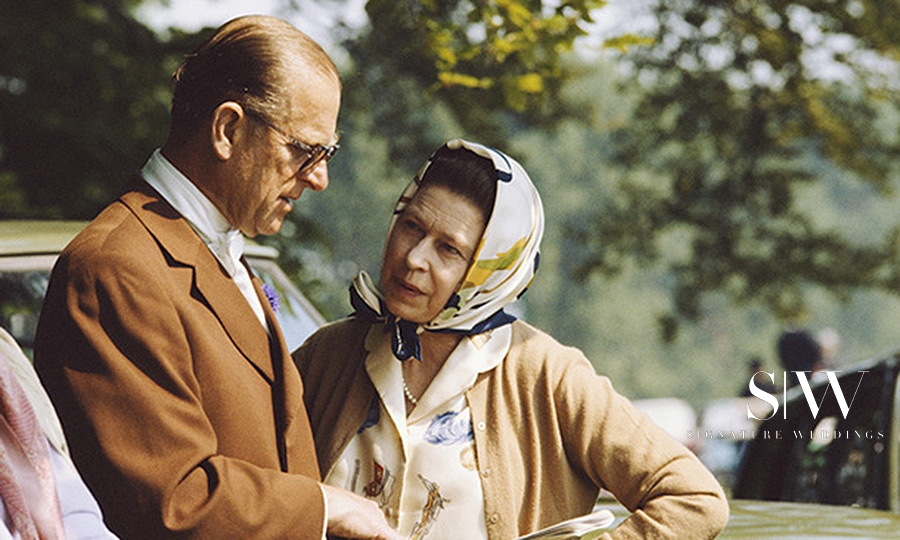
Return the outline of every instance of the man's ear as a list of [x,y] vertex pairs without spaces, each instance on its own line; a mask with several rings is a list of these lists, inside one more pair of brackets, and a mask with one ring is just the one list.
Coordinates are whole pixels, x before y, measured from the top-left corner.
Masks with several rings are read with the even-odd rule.
[[232,158],[239,129],[245,124],[248,118],[241,105],[233,101],[226,101],[217,106],[212,115],[210,138],[214,151],[221,162]]

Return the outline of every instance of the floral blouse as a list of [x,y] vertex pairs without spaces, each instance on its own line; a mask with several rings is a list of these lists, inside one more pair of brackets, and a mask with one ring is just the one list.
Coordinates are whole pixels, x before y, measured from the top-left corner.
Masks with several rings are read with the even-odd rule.
[[378,324],[372,326],[366,338],[366,370],[377,392],[366,420],[349,443],[326,479],[327,483],[367,497],[379,504],[390,524],[410,540],[428,539],[487,538],[482,490],[477,465],[472,422],[465,393],[474,383],[479,374],[493,369],[507,354],[512,339],[509,325],[461,340],[407,417],[400,363],[393,355],[390,346],[390,333]]

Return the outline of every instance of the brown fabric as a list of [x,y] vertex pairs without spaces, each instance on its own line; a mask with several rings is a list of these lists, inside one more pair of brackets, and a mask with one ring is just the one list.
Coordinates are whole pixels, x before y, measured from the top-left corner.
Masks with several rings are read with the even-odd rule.
[[124,538],[318,538],[324,529],[324,504],[310,429],[302,401],[303,388],[273,314],[256,282],[272,332],[271,340],[240,291],[190,226],[147,186],[127,194],[108,207],[64,250],[54,270],[40,320],[35,351],[35,364],[62,420],[75,462],[101,506],[111,529]]
[[[524,323],[515,322],[510,353],[496,369],[482,375],[466,394],[472,413],[478,467],[481,472],[489,539],[506,540],[590,511],[602,487],[612,492],[633,514],[606,538],[714,538],[727,522],[728,508],[721,486],[693,454],[648,419],[613,389],[608,378],[598,375],[580,351],[559,344],[549,336]],[[323,476],[327,474],[356,430],[362,425],[375,391],[365,371],[365,336],[369,325],[351,318],[322,328],[293,354],[308,389],[305,395]]]

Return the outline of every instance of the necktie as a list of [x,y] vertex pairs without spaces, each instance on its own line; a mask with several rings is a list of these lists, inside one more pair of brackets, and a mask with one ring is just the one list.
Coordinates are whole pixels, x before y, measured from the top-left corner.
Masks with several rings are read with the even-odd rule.
[[238,230],[233,230],[224,235],[221,235],[209,243],[210,248],[231,277],[234,277],[238,270],[245,246],[244,236]]

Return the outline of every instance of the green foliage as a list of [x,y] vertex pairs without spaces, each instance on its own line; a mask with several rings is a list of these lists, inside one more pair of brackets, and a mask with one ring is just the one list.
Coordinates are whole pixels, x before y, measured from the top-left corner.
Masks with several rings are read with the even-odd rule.
[[617,132],[615,161],[627,169],[616,192],[590,224],[572,227],[587,250],[577,272],[583,279],[590,271],[615,276],[628,260],[644,264],[664,258],[660,238],[678,233],[689,254],[669,263],[674,279],[671,310],[660,318],[663,337],[674,339],[679,321],[700,319],[703,296],[716,290],[741,303],[760,302],[785,320],[803,315],[809,285],[819,285],[844,298],[853,288],[870,287],[900,292],[895,235],[860,243],[849,240],[839,229],[818,227],[813,213],[798,206],[797,193],[802,186],[818,182],[823,169],[831,169],[886,195],[897,177],[898,140],[895,125],[879,125],[887,111],[897,111],[896,81],[900,4],[889,1],[826,2],[822,1],[735,2],[658,0],[654,8],[658,29],[651,46],[633,48],[625,58],[636,85],[626,85],[623,91],[643,94],[632,122]]
[[[563,59],[578,38],[585,35],[595,10],[606,4],[601,0],[575,0],[548,6],[546,2],[505,0],[489,2],[471,0],[399,2],[388,0],[369,0],[366,5],[370,26],[346,43],[364,85],[386,103],[391,113],[405,113],[391,117],[376,110],[376,131],[389,139],[394,156],[422,154],[421,147],[406,144],[391,126],[391,120],[416,115],[420,101],[441,103],[449,109],[462,129],[479,135],[479,140],[499,146],[509,136],[510,122],[550,125],[568,114],[560,108],[558,93],[568,74]],[[423,147],[431,147],[433,141],[427,139]]]
[[[562,95],[568,106],[582,108],[584,121],[568,120],[554,130],[524,130],[512,139],[506,150],[520,159],[541,192],[547,215],[541,270],[524,299],[527,319],[565,343],[580,347],[601,373],[609,375],[619,389],[632,399],[676,395],[700,407],[713,398],[733,397],[746,386],[745,361],[753,355],[763,358],[767,371],[780,370],[774,344],[783,327],[775,314],[760,302],[735,303],[728,290],[710,291],[700,297],[697,317],[690,325],[670,316],[671,302],[677,281],[670,269],[692,258],[691,229],[683,225],[666,229],[645,246],[621,222],[621,236],[636,243],[616,261],[618,272],[614,280],[593,271],[577,282],[570,275],[583,261],[585,241],[600,242],[596,236],[575,237],[570,232],[588,229],[599,207],[620,197],[622,183],[633,189],[663,193],[664,177],[647,167],[626,167],[609,159],[617,152],[622,126],[629,126],[643,96],[638,92],[619,92],[615,86],[623,79],[611,66],[601,63],[576,68],[577,77],[564,87]],[[808,216],[815,227],[826,229],[839,226],[848,243],[862,245],[887,233],[895,225],[898,200],[859,181],[820,157],[810,167],[816,179],[794,189],[796,211]],[[807,315],[802,323],[814,333],[828,326],[841,333],[840,355],[831,365],[836,367],[896,348],[895,314],[900,307],[900,298],[870,289],[859,290],[849,287],[835,296],[836,286],[805,286],[804,295]],[[667,343],[656,338],[667,328],[674,339]],[[628,254],[645,251],[654,255],[642,258]],[[649,230],[650,223],[637,224]]]
[[132,11],[139,0],[75,0],[68,2],[17,2],[1,0],[0,11],[4,14],[0,26],[0,159],[0,181],[5,189],[0,201],[0,215],[7,217],[39,216],[44,217],[89,218],[112,199],[154,147],[164,139],[167,130],[169,95],[169,75],[197,37],[176,33],[164,41],[133,18]]
[[[693,104],[699,124],[693,127],[678,98],[696,91],[689,77],[663,111],[645,109],[655,81],[666,82],[671,74],[662,70],[627,73],[621,78],[607,64],[581,64],[561,55],[558,84],[543,87],[558,114],[551,122],[534,110],[521,115],[495,97],[497,86],[447,87],[438,84],[434,58],[424,56],[413,26],[390,22],[390,7],[369,3],[373,24],[347,43],[353,64],[344,68],[345,97],[341,120],[345,146],[330,168],[332,181],[325,193],[306,195],[292,217],[298,224],[277,237],[281,251],[297,261],[298,274],[330,319],[349,313],[346,291],[349,279],[359,268],[377,272],[383,241],[394,200],[429,153],[450,137],[462,136],[500,146],[522,162],[542,192],[548,217],[540,274],[524,300],[524,316],[565,343],[576,345],[631,398],[677,395],[700,407],[707,398],[733,396],[744,386],[743,361],[754,354],[765,358],[769,369],[777,368],[773,345],[782,326],[765,306],[748,295],[739,306],[732,305],[739,282],[708,291],[696,297],[694,325],[681,326],[683,318],[669,311],[671,298],[680,298],[678,269],[694,260],[694,224],[671,220],[669,206],[656,203],[672,195],[668,168],[682,152],[692,152],[684,159],[716,163],[715,138],[705,124],[728,129],[748,95],[712,81],[702,89],[702,102]],[[776,128],[772,137],[788,145],[783,158],[759,159],[764,166],[789,179],[792,170],[804,172],[804,180],[783,188],[791,199],[772,195],[765,205],[788,208],[808,221],[808,230],[825,235],[840,225],[842,244],[851,221],[855,222],[849,245],[872,245],[870,237],[892,228],[890,188],[897,181],[886,175],[884,184],[861,182],[825,154],[818,139],[798,138]],[[841,331],[847,356],[855,360],[894,345],[886,314],[896,311],[897,301],[833,282],[811,289],[801,283],[795,297],[784,296],[785,304],[801,297],[810,315],[806,321],[813,329],[832,324]],[[875,93],[864,117],[847,108],[846,121],[878,126],[880,134],[897,133],[892,104]],[[619,279],[611,280],[595,273],[576,283],[570,277],[594,251],[622,241],[625,248],[605,252],[617,266]],[[618,231],[611,237],[599,236],[592,227],[600,207],[621,205],[631,208],[605,220]],[[690,128],[712,147],[666,139],[647,127],[654,121],[668,133]],[[821,103],[868,103],[850,86],[815,98]],[[634,54],[651,53],[652,47],[626,47],[662,43],[665,35],[640,40],[629,36],[621,43]],[[309,246],[311,223],[334,248],[329,254]],[[842,258],[843,279],[855,279],[851,265],[859,259],[854,251]],[[792,269],[772,260],[781,280],[793,283]],[[663,328],[679,340],[666,344],[652,338]],[[682,191],[691,193],[691,177],[683,174]],[[710,216],[717,214],[715,197],[707,196]],[[792,240],[785,237],[780,247],[793,255]],[[411,3],[396,3],[398,21]],[[639,81],[641,86],[615,87],[621,80]],[[816,114],[836,114],[840,110],[828,105]],[[710,260],[729,256],[727,251],[709,253]],[[480,72],[458,71],[481,82]],[[770,268],[752,272],[761,280]],[[741,223],[754,223],[749,211]],[[797,233],[788,219],[782,227]],[[845,303],[833,301],[836,290]]]
[[[896,66],[885,61],[898,58],[898,7],[895,1],[660,1],[655,13],[662,23],[656,35],[608,39],[607,49],[628,52],[614,63],[576,61],[568,52],[605,2],[468,1],[368,1],[369,26],[344,35],[350,63],[343,65],[344,97],[340,122],[342,149],[329,166],[331,183],[325,193],[306,193],[280,235],[262,240],[281,250],[282,264],[329,319],[346,315],[348,280],[360,269],[377,272],[390,213],[396,197],[429,154],[449,138],[462,136],[502,148],[521,161],[542,193],[548,218],[540,274],[523,301],[524,317],[564,342],[578,347],[631,398],[678,395],[698,406],[707,398],[734,395],[743,385],[743,360],[758,354],[774,369],[773,345],[783,319],[805,311],[810,327],[835,326],[841,331],[848,357],[855,360],[894,345],[893,320],[900,300],[877,291],[900,289],[900,233],[894,233],[900,112],[896,102]],[[87,218],[108,202],[165,136],[172,69],[206,32],[155,34],[132,16],[140,0],[75,0],[65,3],[0,1],[0,166],[0,215]],[[850,35],[851,45],[823,58],[810,39]],[[658,331],[669,343],[651,339]]]

